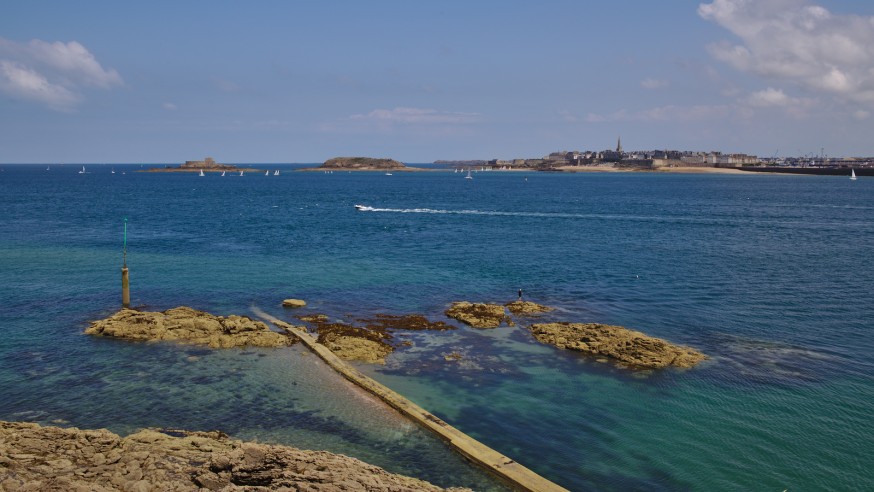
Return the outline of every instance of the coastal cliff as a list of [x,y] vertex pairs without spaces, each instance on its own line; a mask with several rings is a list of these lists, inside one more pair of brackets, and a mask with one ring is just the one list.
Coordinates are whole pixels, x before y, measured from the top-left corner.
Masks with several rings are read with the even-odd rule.
[[309,451],[286,446],[249,443],[231,439],[221,432],[194,432],[174,430],[143,430],[123,438],[107,430],[81,430],[74,428],[43,427],[38,424],[0,421],[0,490],[93,491],[138,491],[167,490],[182,491],[215,490],[229,491],[310,490],[437,491],[446,490],[421,480],[391,473],[357,459],[322,451]]
[[335,157],[324,162],[320,167],[321,169],[342,170],[397,170],[408,169],[403,163],[392,159],[384,158],[354,157]]

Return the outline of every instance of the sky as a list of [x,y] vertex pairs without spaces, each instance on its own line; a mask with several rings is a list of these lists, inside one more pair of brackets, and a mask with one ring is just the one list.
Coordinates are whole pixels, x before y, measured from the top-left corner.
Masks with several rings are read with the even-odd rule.
[[601,150],[614,148],[619,137],[625,150],[659,149],[748,153],[763,156],[874,156],[874,2],[867,0],[618,0],[609,2],[576,0],[306,1],[69,1],[5,0],[0,10],[0,163],[178,163],[210,156],[227,163],[316,163],[338,156],[386,157],[417,164],[437,160],[536,158],[560,150]]

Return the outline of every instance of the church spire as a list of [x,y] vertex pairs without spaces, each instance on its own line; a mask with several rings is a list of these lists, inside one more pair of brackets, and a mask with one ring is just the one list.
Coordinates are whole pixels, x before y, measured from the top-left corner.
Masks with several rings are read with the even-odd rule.
[[618,153],[622,153],[621,136],[620,136],[617,141],[617,147],[616,152]]

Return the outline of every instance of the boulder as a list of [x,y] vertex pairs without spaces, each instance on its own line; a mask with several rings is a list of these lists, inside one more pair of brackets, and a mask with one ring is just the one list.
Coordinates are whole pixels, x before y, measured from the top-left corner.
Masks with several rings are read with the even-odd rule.
[[463,301],[454,303],[445,312],[446,316],[456,319],[472,327],[485,329],[498,327],[505,322],[509,323],[509,319],[505,312],[504,306],[494,304],[476,303]]
[[265,323],[241,316],[231,315],[227,317],[216,316],[184,306],[161,312],[152,312],[123,309],[105,319],[92,322],[84,333],[91,335],[105,336],[135,340],[170,340],[205,345],[215,348],[224,348],[245,346],[276,347],[292,345],[297,339],[272,331]]
[[295,308],[302,307],[306,306],[306,302],[302,300],[298,299],[290,299],[292,298],[283,300],[282,305],[285,307]]
[[629,366],[643,368],[661,368],[672,366],[684,368],[691,367],[708,357],[692,348],[672,344],[664,340],[648,336],[640,332],[617,326],[591,323],[543,323],[530,325],[529,329],[537,340],[564,349],[576,350],[592,355],[609,357]]

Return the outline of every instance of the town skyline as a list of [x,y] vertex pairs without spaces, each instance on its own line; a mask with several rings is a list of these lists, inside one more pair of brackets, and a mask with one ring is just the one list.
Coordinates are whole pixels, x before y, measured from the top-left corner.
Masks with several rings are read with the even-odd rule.
[[514,159],[565,148],[611,149],[618,137],[634,149],[682,149],[771,156],[874,156],[874,3],[860,0],[724,0],[590,5],[578,2],[416,2],[382,1],[365,4],[338,0],[309,5],[269,1],[252,6],[230,3],[123,3],[99,1],[81,5],[51,0],[8,4],[0,21],[0,163],[146,162],[170,163],[208,154],[227,162],[320,162],[336,156],[387,156],[406,162],[463,159]]

